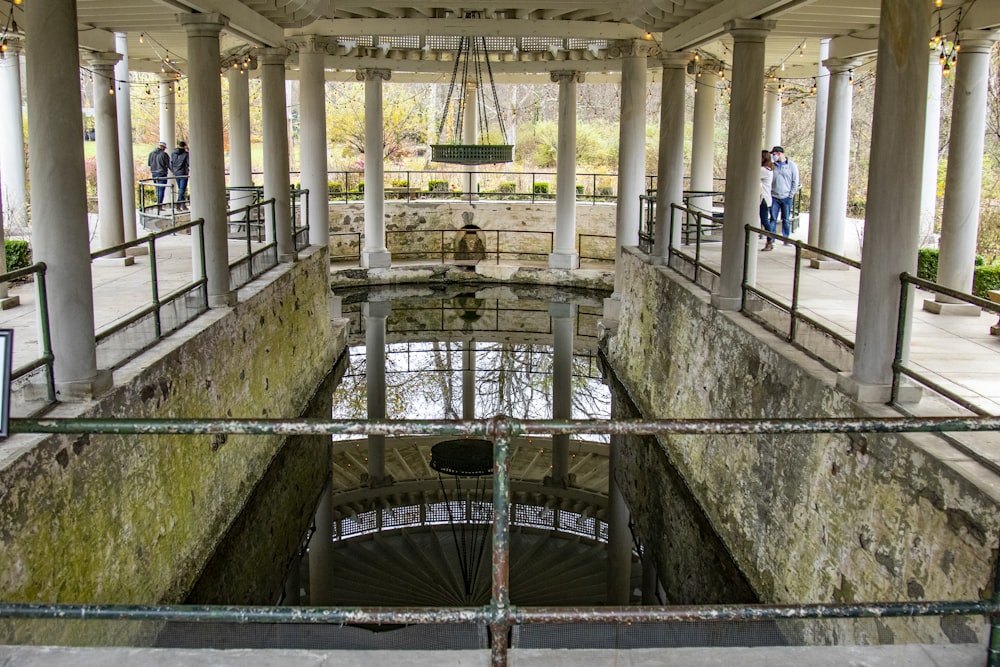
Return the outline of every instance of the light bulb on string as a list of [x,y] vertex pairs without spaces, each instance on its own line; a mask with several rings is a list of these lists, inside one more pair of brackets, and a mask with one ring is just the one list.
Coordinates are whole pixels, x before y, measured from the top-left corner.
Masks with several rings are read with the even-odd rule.
[[147,97],[151,96],[151,90],[149,84],[147,84],[145,89],[145,93]]
[[946,62],[943,67],[942,74],[943,76],[947,77],[951,74],[951,69],[949,63]]
[[3,38],[0,42],[0,53],[6,53],[8,49],[8,42],[7,38]]
[[853,71],[852,69],[849,73],[849,82],[848,80],[849,85],[854,86]]
[[139,37],[139,42],[140,44],[144,44],[144,33],[142,32],[140,32]]
[[13,0],[13,4],[16,5],[20,6],[22,4],[23,0]]
[[108,93],[110,96],[114,96],[115,93],[113,85],[112,87],[109,87]]
[[811,95],[815,95],[817,91],[817,79],[814,77],[812,82],[811,91],[810,90]]
[[935,0],[935,7],[937,8],[941,8],[943,5],[943,0]]

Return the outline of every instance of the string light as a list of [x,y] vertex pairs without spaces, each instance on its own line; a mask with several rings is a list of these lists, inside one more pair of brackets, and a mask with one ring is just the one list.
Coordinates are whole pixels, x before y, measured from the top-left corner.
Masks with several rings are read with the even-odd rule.
[[937,8],[941,8],[943,4],[943,0],[935,0],[935,7]]
[[853,86],[854,84],[853,74],[853,70],[850,70],[849,73],[849,82],[848,80],[849,85]]
[[139,42],[140,44],[144,44],[144,33],[140,32],[139,38]]
[[811,95],[815,95],[817,92],[817,80],[814,76],[810,92]]
[[6,53],[8,49],[8,42],[7,38],[3,38],[0,42],[0,53]]

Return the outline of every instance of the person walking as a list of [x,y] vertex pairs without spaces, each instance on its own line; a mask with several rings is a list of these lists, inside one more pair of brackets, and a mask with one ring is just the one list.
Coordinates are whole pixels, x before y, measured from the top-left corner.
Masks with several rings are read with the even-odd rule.
[[785,238],[784,245],[790,245],[788,238],[791,233],[791,211],[794,197],[800,185],[798,166],[787,157],[782,146],[776,144],[771,151],[771,156],[774,164],[772,186],[771,222],[776,232],[778,219],[780,214],[782,225],[781,235]]
[[[762,151],[760,173],[760,196],[759,215],[761,227],[769,232],[774,233],[775,229],[775,222],[771,217],[773,172],[774,168],[770,153],[766,149]],[[768,236],[762,251],[773,251],[773,238]]]
[[190,158],[186,142],[180,141],[170,156],[170,170],[177,182],[178,190],[177,210],[188,210],[188,204],[186,196],[189,177]]
[[147,163],[150,170],[151,176],[156,186],[157,211],[159,214],[164,198],[165,187],[167,182],[168,170],[170,166],[170,157],[166,152],[167,144],[161,140],[155,149],[148,156]]

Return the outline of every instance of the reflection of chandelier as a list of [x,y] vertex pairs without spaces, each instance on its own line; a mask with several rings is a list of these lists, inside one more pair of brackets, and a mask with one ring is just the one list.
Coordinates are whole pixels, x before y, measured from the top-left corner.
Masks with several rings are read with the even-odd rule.
[[[437,471],[447,510],[466,595],[471,598],[482,565],[484,551],[492,520],[492,504],[486,501],[487,479],[493,472],[493,443],[487,440],[477,439],[455,439],[438,443],[432,447],[430,466]],[[453,483],[449,486],[445,481],[446,475]],[[466,478],[466,488],[462,486],[462,478]]]
[[[513,162],[513,146],[508,144],[503,118],[486,46],[485,36],[473,37],[464,36],[460,38],[454,61],[454,66],[447,98],[438,127],[438,144],[431,145],[432,161],[468,165],[509,162]],[[488,142],[492,140],[488,116],[486,112],[487,85],[495,109],[502,144],[463,143],[465,114],[473,114],[478,120],[477,130],[481,138]],[[465,94],[471,85],[475,87],[475,95],[472,108],[468,108]],[[461,84],[454,110],[451,105],[459,83]],[[450,126],[446,132],[446,125]]]

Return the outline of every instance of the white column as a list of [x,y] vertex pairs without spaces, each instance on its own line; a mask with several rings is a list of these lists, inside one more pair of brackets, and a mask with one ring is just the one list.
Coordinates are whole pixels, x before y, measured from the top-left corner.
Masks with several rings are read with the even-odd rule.
[[[465,91],[463,120],[463,142],[468,145],[476,145],[479,141],[478,131],[479,111],[477,100],[479,89],[475,84],[470,84]],[[478,179],[475,172],[476,166],[472,165],[468,169],[464,181],[463,189],[467,197],[477,197]]]
[[679,247],[681,240],[682,216],[678,216],[674,224],[673,235],[670,239],[671,204],[683,205],[684,149],[684,120],[686,101],[686,67],[690,59],[690,53],[686,52],[662,54],[663,74],[661,89],[661,113],[660,117],[656,215],[654,235],[655,241],[653,253],[654,258],[665,263],[669,258],[669,247]]
[[[733,37],[733,78],[728,139],[725,206],[721,273],[718,292],[712,295],[712,303],[721,310],[738,310],[741,306],[742,285],[746,247],[745,224],[759,225],[760,181],[759,181],[763,101],[762,77],[764,73],[764,49],[766,36],[775,26],[775,21],[757,20],[734,20],[726,23],[726,28]],[[752,285],[755,281],[757,249],[753,242],[747,268],[747,279]]]
[[[364,304],[366,356],[366,386],[367,416],[369,420],[380,420],[386,417],[385,341],[387,317],[391,314],[391,304],[387,302],[371,302]],[[385,435],[369,435],[367,439],[368,445],[368,486],[373,487],[382,486],[389,480],[385,472]]]
[[[699,192],[714,191],[715,144],[714,140],[716,103],[719,96],[719,79],[716,72],[719,68],[719,63],[700,61],[698,69],[693,113],[691,170],[689,190]],[[711,197],[692,197],[689,202],[690,207],[710,213],[712,205]]]
[[[222,29],[228,25],[228,19],[216,13],[183,15],[178,18],[186,31],[188,50],[188,88],[190,99],[198,101],[189,110],[189,132],[193,165],[190,178],[191,220],[204,219],[204,236],[205,273],[208,285],[209,307],[226,307],[236,303],[236,293],[230,289],[229,281],[224,148],[223,144],[219,36]],[[196,278],[201,276],[200,250],[197,236],[193,235],[193,269]]]
[[366,69],[357,71],[356,78],[365,82],[365,186],[364,199],[365,233],[364,248],[361,258],[361,265],[366,268],[388,268],[391,264],[391,256],[386,247],[385,236],[384,205],[383,130],[382,82],[390,79],[391,71],[383,69]]
[[576,248],[576,121],[577,83],[583,79],[583,74],[572,71],[558,71],[550,73],[551,81],[559,83],[556,203],[556,225],[554,251],[549,257],[549,267],[556,269],[579,269],[579,254]]
[[283,48],[265,48],[256,50],[261,73],[264,157],[264,199],[275,199],[272,218],[271,207],[264,207],[267,218],[265,230],[268,242],[274,241],[277,245],[278,261],[283,262],[293,262],[296,258],[292,237],[291,220],[290,186],[285,87],[285,63],[288,51]]
[[[134,165],[131,107],[131,93],[129,79],[127,33],[115,32],[115,51],[122,56],[113,71],[116,82],[117,127],[123,224],[125,241],[133,241],[137,238],[136,223],[136,187]],[[148,250],[144,245],[129,250],[129,254],[140,255],[147,254]]]
[[0,177],[2,184],[3,215],[6,223],[20,226],[27,224],[27,210],[26,170],[24,155],[24,137],[22,109],[22,97],[20,68],[22,41],[14,37],[7,37],[8,47],[5,56],[0,59]]
[[[250,187],[254,185],[252,173],[249,89],[249,69],[242,67],[227,69],[227,76],[229,92],[229,187]],[[253,202],[253,194],[230,194],[229,210],[239,209]],[[247,66],[255,66],[255,60]],[[243,218],[242,213],[234,217]]]
[[476,416],[476,343],[474,338],[463,343],[462,351],[463,361],[462,384],[462,420],[474,420]]
[[[97,155],[97,185],[99,220],[98,225],[98,248],[107,248],[122,244],[125,240],[122,199],[120,158],[119,153],[117,108],[114,78],[114,67],[121,57],[117,52],[97,52],[89,54],[88,59],[93,75],[93,88],[95,111],[95,127]],[[104,263],[111,262],[127,265],[134,263],[133,257],[126,257],[124,250],[98,260]]]
[[302,186],[309,190],[309,241],[312,246],[329,247],[329,209],[325,93],[324,63],[325,59],[325,43],[316,38],[310,38],[299,51],[300,131],[301,178]]
[[830,38],[820,39],[820,62],[816,82],[815,107],[815,120],[810,198],[808,243],[812,245],[818,245],[820,229],[820,210],[823,194],[822,190],[823,166],[825,160],[826,138],[826,127],[828,112],[829,88],[829,73],[824,64],[829,55]]
[[[551,319],[553,336],[552,416],[553,420],[568,420],[572,418],[572,397],[573,351],[577,306],[573,304],[550,302],[548,308]],[[565,489],[570,484],[570,471],[569,452],[570,436],[566,434],[552,436],[552,463],[551,474],[545,483]]]
[[[980,208],[983,164],[980,158],[984,153],[991,48],[1000,37],[1000,31],[964,30],[959,35],[961,46],[957,60],[949,151],[943,207],[937,284],[969,294],[972,290]],[[933,301],[924,301],[924,309],[935,313],[979,316],[981,309],[971,304],[962,303],[938,293]]]
[[942,68],[937,50],[932,50],[929,58],[927,103],[924,139],[923,175],[921,197],[920,226],[919,246],[932,245],[937,209],[937,197],[941,112]]
[[[850,82],[851,71],[861,64],[861,60],[849,58],[833,58],[824,62],[830,73],[829,101],[825,143],[825,161],[822,172],[823,201],[818,222],[819,232],[818,245],[825,250],[840,255],[844,254],[850,161],[851,131],[853,88]],[[847,270],[848,266],[838,261],[818,257],[811,260],[812,268]]]
[[[645,167],[645,119],[646,63],[649,44],[638,41],[615,44],[622,57],[621,94],[618,182],[616,217],[616,268],[620,269],[622,246],[635,246],[638,241],[640,206],[639,197],[644,193]],[[604,319],[616,322],[620,310],[623,281],[623,271],[617,270],[615,274],[615,284],[613,296],[604,302]]]
[[76,7],[75,2],[31,2],[23,4],[27,39],[41,45],[26,62],[31,175],[32,244],[34,259],[47,264],[47,285],[55,379],[59,399],[90,398],[111,386],[111,373],[97,369],[83,146],[80,136],[82,126]]
[[853,369],[851,375],[838,375],[838,386],[860,401],[883,402],[889,400],[896,339],[900,289],[899,276],[904,271],[916,275],[927,83],[926,61],[927,37],[924,30],[914,30],[911,26],[930,26],[933,3],[908,0],[881,0],[877,65],[879,74],[876,83],[866,219]]
[[[171,151],[176,145],[176,117],[175,88],[176,76],[174,72],[169,71],[159,74],[159,129],[160,135],[159,139],[167,144],[167,152]],[[189,99],[194,99],[189,94]]]
[[769,81],[765,87],[765,120],[764,145],[768,150],[773,146],[781,144],[782,134],[782,110],[780,84],[774,81]]

